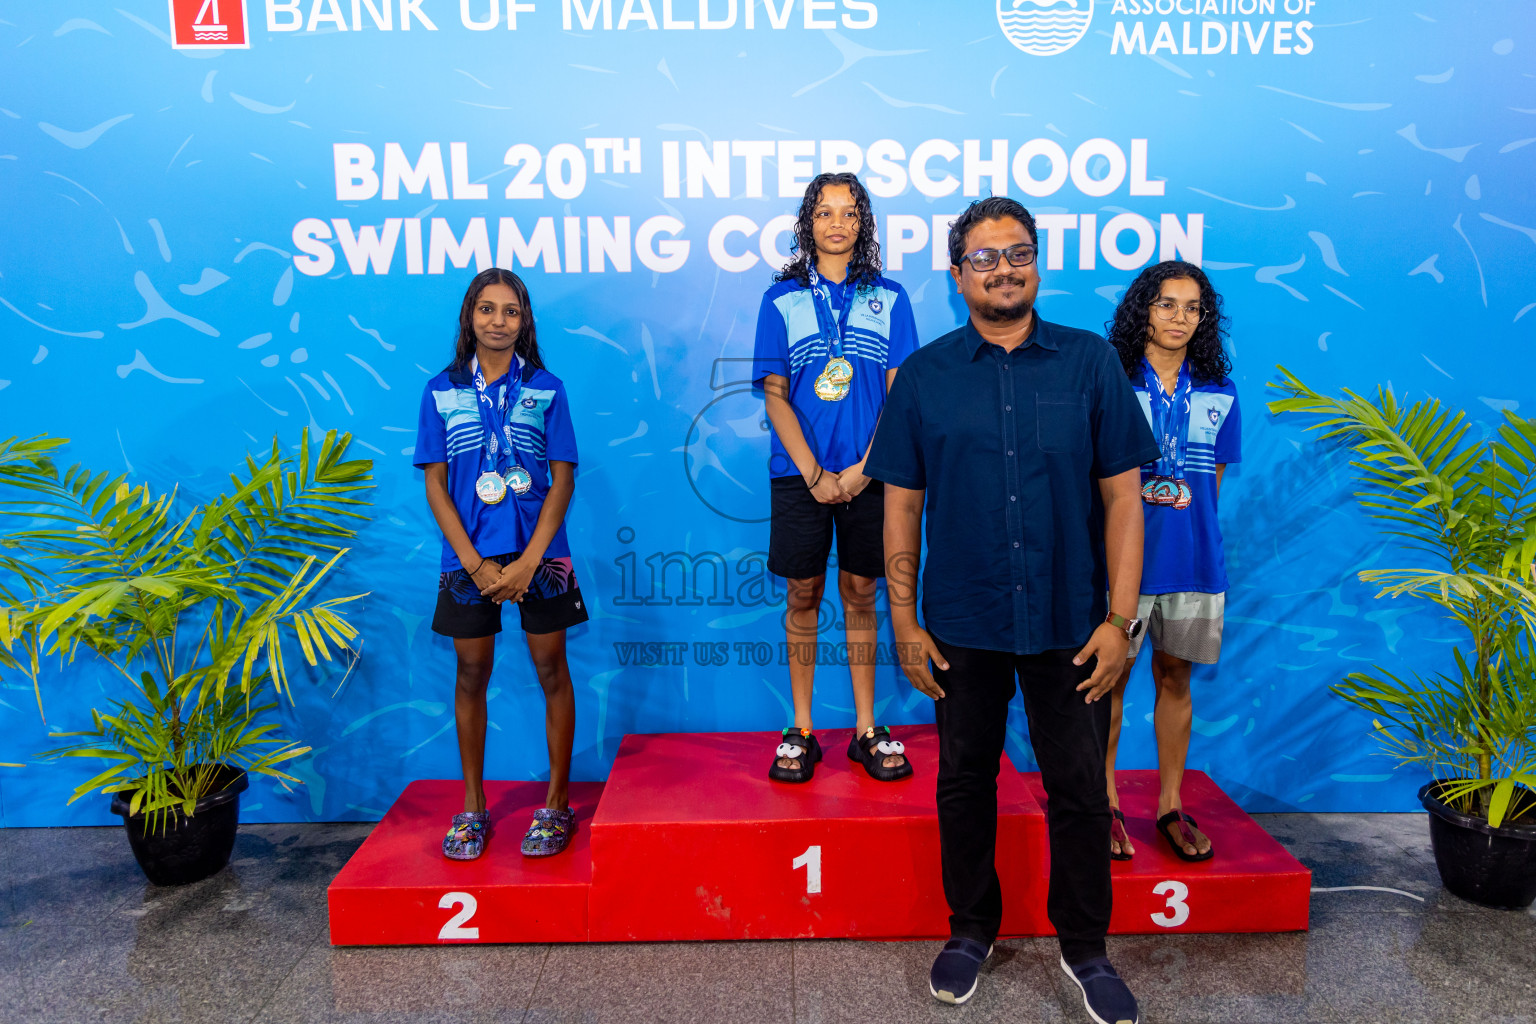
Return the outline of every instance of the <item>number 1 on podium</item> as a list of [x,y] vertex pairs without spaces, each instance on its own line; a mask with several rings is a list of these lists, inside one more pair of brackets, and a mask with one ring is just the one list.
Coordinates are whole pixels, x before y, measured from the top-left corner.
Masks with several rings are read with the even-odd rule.
[[807,869],[806,880],[806,894],[820,894],[822,889],[821,854],[822,847],[818,845],[811,845],[804,852],[792,860],[792,870],[797,870],[803,867]]

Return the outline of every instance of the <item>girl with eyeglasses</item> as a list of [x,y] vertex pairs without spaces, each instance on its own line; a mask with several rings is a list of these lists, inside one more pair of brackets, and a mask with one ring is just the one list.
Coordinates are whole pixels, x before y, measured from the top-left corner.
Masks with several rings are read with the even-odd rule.
[[1106,765],[1108,794],[1112,809],[1111,857],[1127,860],[1135,853],[1121,812],[1115,781],[1115,761],[1126,683],[1144,637],[1151,640],[1160,785],[1156,827],[1178,857],[1189,862],[1211,859],[1213,844],[1181,806],[1180,790],[1192,726],[1191,664],[1214,664],[1219,659],[1227,582],[1216,503],[1226,465],[1240,460],[1241,413],[1224,342],[1227,323],[1220,298],[1201,269],[1184,261],[1165,261],[1146,268],[1126,291],[1105,331],[1137,393],[1161,450],[1159,461],[1142,467],[1146,549],[1137,617],[1147,623],[1143,634],[1132,640],[1119,680],[1112,691],[1110,732]]

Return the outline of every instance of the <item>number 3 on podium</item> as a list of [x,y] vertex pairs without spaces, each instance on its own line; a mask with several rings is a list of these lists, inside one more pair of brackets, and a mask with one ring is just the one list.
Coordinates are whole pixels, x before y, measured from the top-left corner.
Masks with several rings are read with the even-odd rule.
[[1165,928],[1175,928],[1187,922],[1190,916],[1190,908],[1187,902],[1189,890],[1186,884],[1175,880],[1167,880],[1157,884],[1153,889],[1154,894],[1166,897],[1166,909],[1150,916],[1154,923]]
[[823,848],[819,845],[811,845],[804,852],[792,860],[792,870],[806,868],[806,894],[818,894],[822,892],[821,852]]

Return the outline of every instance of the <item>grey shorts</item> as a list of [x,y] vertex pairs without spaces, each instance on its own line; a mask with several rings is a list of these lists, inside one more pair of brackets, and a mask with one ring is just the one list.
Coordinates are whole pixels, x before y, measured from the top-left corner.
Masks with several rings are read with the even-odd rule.
[[1223,628],[1225,595],[1188,592],[1139,596],[1137,615],[1146,625],[1142,635],[1131,642],[1127,655],[1129,661],[1137,658],[1143,639],[1149,639],[1154,650],[1194,663],[1213,664],[1219,660]]

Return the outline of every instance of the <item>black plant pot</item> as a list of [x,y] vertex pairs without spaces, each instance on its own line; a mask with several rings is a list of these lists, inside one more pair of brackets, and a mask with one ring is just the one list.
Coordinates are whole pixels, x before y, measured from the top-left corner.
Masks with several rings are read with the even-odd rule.
[[141,813],[129,815],[129,799],[117,793],[110,804],[112,812],[123,816],[131,848],[139,865],[151,883],[164,886],[187,884],[212,876],[227,864],[236,838],[239,812],[239,794],[249,786],[246,771],[229,766],[221,766],[217,783],[223,783],[221,788],[196,802],[193,816],[186,816],[178,807],[172,815],[159,815],[153,823]]
[[1487,821],[1456,810],[1441,802],[1436,795],[1440,782],[1435,780],[1420,789],[1418,798],[1429,813],[1432,847],[1442,881],[1450,892],[1468,901],[1499,909],[1524,909],[1536,901],[1536,824],[1521,823],[1492,828]]

